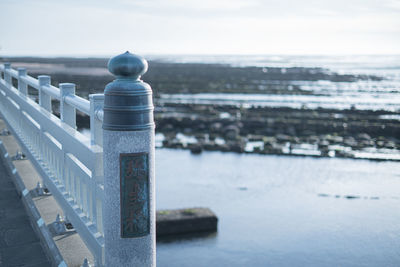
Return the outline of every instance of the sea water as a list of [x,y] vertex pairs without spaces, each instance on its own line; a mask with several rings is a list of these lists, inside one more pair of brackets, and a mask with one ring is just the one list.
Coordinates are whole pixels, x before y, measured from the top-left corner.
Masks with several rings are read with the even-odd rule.
[[218,232],[198,236],[175,238],[157,243],[157,266],[400,266],[400,164],[395,162],[378,162],[363,160],[328,158],[318,158],[207,152],[193,156],[189,151],[164,149],[158,149],[156,153],[156,189],[157,209],[165,209],[199,207],[207,207],[213,210],[219,218]]

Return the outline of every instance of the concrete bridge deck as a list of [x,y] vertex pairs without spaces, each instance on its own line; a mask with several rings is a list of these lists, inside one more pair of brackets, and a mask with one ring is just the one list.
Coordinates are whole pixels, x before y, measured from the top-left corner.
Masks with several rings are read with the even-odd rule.
[[50,262],[47,258],[39,238],[33,228],[26,210],[20,198],[17,193],[16,188],[11,178],[10,172],[6,169],[4,160],[0,156],[0,266],[17,266],[42,267],[51,266]]
[[[40,266],[80,267],[86,257],[92,265],[94,263],[93,257],[78,234],[74,231],[70,231],[63,234],[54,234],[51,229],[57,215],[63,216],[63,212],[52,195],[38,196],[35,189],[38,182],[43,183],[41,178],[29,160],[12,160],[13,156],[21,149],[13,135],[0,135],[0,267],[23,266],[31,267]],[[8,127],[0,117],[0,132]],[[26,189],[26,194],[18,193]]]

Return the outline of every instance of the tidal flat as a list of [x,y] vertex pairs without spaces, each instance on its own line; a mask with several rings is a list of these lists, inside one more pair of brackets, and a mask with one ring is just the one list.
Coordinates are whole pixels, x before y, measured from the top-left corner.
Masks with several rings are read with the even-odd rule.
[[[399,85],[396,81],[381,74],[340,72],[320,67],[304,67],[232,66],[228,64],[190,63],[178,63],[161,61],[149,61],[149,71],[141,78],[152,86],[154,95],[157,142],[158,147],[189,149],[194,153],[200,153],[204,150],[216,151],[322,157],[339,157],[362,158],[381,160],[400,160],[400,106],[395,100],[399,95]],[[12,63],[12,67],[26,67],[30,76],[51,75],[53,86],[65,82],[76,83],[78,95],[87,98],[89,94],[102,92],[106,84],[114,79],[106,68],[107,58],[37,58],[19,57],[2,59]],[[78,113],[77,123],[79,129],[89,128],[89,118]],[[31,98],[37,98],[37,91],[30,89]],[[57,113],[58,106],[55,102],[54,107]]]

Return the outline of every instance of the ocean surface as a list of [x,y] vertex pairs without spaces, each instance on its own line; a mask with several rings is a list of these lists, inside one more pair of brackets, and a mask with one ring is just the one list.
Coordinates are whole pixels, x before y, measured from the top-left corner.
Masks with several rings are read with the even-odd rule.
[[400,266],[400,164],[395,162],[379,162],[349,159],[296,157],[209,152],[204,152],[200,155],[192,155],[189,151],[164,149],[157,149],[156,154],[156,177],[157,209],[164,209],[198,207],[209,207],[218,215],[218,233],[195,236],[186,236],[157,243],[157,266],[326,266]]
[[[157,243],[157,266],[400,266],[400,164],[396,162],[378,162],[365,160],[299,157],[211,152],[205,152],[200,155],[192,155],[189,151],[158,149],[156,162],[157,196],[157,209],[199,207],[210,207],[219,217],[218,233],[167,240]],[[283,69],[291,67],[323,67],[328,72],[343,74],[366,74],[383,77],[382,81],[362,80],[354,82],[310,81],[291,81],[311,95],[215,94],[174,94],[162,95],[161,101],[190,103],[268,106],[282,106],[298,108],[319,108],[377,110],[385,110],[394,114],[383,115],[382,119],[400,119],[400,55],[387,56],[169,56],[149,58],[165,61],[188,63],[219,63],[238,66],[278,67]]]
[[[322,68],[328,73],[363,75],[373,75],[383,78],[379,81],[373,80],[360,80],[353,82],[335,82],[326,80],[312,81],[289,81],[290,85],[297,86],[308,95],[276,95],[254,94],[165,94],[161,95],[161,102],[172,102],[229,105],[235,104],[242,105],[303,108],[323,108],[346,109],[352,108],[364,110],[383,110],[400,113],[400,55],[375,56],[371,55],[359,56],[270,56],[266,55],[248,56],[194,56],[148,56],[149,59],[168,62],[193,63],[213,63],[244,67],[248,66],[267,67],[278,67],[284,73],[287,68],[298,67]],[[264,80],[266,81],[258,81],[260,90],[266,85],[280,84],[283,81]]]

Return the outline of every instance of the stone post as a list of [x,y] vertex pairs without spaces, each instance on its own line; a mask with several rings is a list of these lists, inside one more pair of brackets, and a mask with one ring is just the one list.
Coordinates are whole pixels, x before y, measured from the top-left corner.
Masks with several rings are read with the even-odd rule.
[[110,59],[108,66],[109,71],[117,78],[106,86],[104,96],[103,143],[104,165],[104,188],[103,221],[105,244],[105,263],[106,267],[119,266],[156,266],[155,223],[155,187],[154,156],[155,152],[153,108],[151,87],[139,79],[147,70],[147,61],[142,57],[127,52]]

